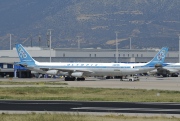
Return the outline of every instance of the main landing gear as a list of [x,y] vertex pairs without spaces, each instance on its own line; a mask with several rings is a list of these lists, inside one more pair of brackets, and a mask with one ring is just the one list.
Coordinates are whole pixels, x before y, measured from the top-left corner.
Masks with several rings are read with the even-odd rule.
[[86,79],[83,77],[77,77],[79,78],[73,77],[71,77],[67,76],[69,77],[65,77],[65,81],[73,81],[77,80],[78,81],[84,81]]

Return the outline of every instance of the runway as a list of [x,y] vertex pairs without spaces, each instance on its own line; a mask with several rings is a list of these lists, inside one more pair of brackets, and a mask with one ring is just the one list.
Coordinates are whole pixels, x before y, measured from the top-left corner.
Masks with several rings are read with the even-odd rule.
[[137,102],[133,103],[129,102],[104,102],[84,101],[17,101],[5,100],[1,100],[0,103],[0,111],[49,111],[68,112],[91,112],[118,113],[140,113],[159,114],[180,114],[180,103],[147,103]]

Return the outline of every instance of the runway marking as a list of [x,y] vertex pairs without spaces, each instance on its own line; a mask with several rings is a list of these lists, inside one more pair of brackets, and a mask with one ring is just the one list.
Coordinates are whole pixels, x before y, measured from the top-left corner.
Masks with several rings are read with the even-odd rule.
[[70,109],[79,110],[109,110],[116,111],[120,110],[118,111],[127,110],[131,110],[138,111],[136,110],[141,111],[163,111],[161,112],[169,111],[180,112],[180,109],[167,109],[153,108],[117,108],[103,107],[81,107],[77,108],[72,108]]

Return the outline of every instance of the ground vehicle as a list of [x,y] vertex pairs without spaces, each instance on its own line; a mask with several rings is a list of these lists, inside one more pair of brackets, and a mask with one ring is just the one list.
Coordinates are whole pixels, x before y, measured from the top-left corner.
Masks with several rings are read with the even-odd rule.
[[133,76],[131,77],[126,77],[119,80],[121,81],[139,81],[139,77],[137,76]]

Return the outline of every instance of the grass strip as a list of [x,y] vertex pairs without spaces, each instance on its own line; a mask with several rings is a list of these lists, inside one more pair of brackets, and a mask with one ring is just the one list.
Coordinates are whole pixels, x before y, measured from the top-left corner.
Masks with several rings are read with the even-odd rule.
[[173,91],[155,90],[135,89],[120,89],[100,88],[95,88],[75,87],[48,87],[42,86],[44,87],[1,87],[0,90],[0,99],[4,99],[23,100],[69,100],[90,101],[116,101],[135,102],[180,102],[180,91]]
[[0,81],[0,85],[68,85],[68,84],[63,82],[57,81],[47,81],[49,82],[43,81],[38,82],[36,81],[37,82],[33,82],[31,81],[32,82],[22,81]]
[[81,115],[77,113],[75,114],[41,114],[32,113],[30,114],[8,114],[2,113],[4,114],[0,114],[0,117],[1,121],[125,121],[123,120],[128,121],[153,121],[179,121],[180,119],[175,117],[170,117],[156,116],[149,117],[133,116],[115,115],[107,115],[103,116],[95,115]]

